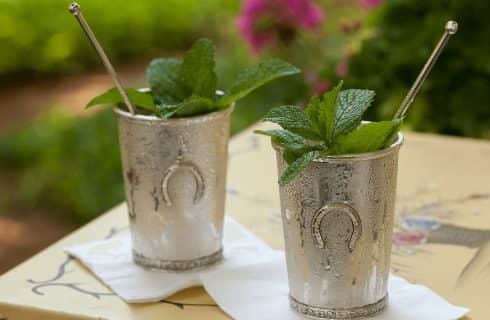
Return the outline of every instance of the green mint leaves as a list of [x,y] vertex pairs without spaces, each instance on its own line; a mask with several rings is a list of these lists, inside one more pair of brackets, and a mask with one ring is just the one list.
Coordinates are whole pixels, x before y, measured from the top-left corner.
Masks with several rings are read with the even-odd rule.
[[337,99],[338,100],[335,117],[335,125],[331,136],[334,138],[339,135],[348,133],[357,127],[358,127],[361,122],[362,116],[366,110],[371,104],[374,99],[375,92],[370,90],[352,89],[339,92]]
[[279,59],[272,58],[264,60],[257,65],[246,69],[239,74],[235,82],[231,85],[230,89],[226,91],[224,96],[220,99],[219,104],[221,106],[227,106],[233,102],[244,97],[254,90],[268,82],[277,78],[289,75],[297,74],[301,71],[294,66]]
[[[140,93],[133,89],[127,89],[130,100],[136,106],[137,112],[143,110],[148,111],[162,118],[188,117],[216,111],[226,108],[235,101],[243,97],[264,84],[277,78],[298,73],[301,71],[294,66],[278,59],[270,59],[262,61],[257,65],[246,69],[237,76],[236,80],[222,96],[217,96],[217,76],[215,72],[215,47],[209,39],[198,39],[185,55],[182,61],[171,58],[162,58],[154,59],[149,65],[146,72],[146,77],[151,89],[151,93]],[[99,104],[121,104],[122,98],[114,88],[94,99],[86,106],[88,107]]]
[[274,108],[269,111],[263,119],[264,121],[268,121],[273,122],[278,124],[286,130],[300,135],[306,138],[311,139],[318,140],[322,140],[321,135],[313,128],[313,124],[309,117],[302,111],[298,108],[294,106],[279,106],[281,107]]
[[394,136],[397,134],[401,125],[401,120],[393,120],[391,121],[386,121],[367,123],[348,133],[339,137],[331,147],[331,154],[352,154],[369,152],[381,149],[391,144]]
[[171,58],[167,59],[161,58],[152,60],[146,71],[146,77],[150,86],[154,100],[159,102],[162,105],[174,105],[183,100],[187,96],[184,90],[178,83],[178,81],[182,63],[179,60]]
[[389,146],[398,132],[401,125],[401,120],[362,123],[362,116],[374,100],[375,92],[370,90],[350,89],[341,91],[343,83],[341,81],[338,85],[321,97],[313,97],[304,111],[294,106],[283,106],[272,109],[264,116],[264,121],[269,121],[280,125],[282,129],[265,131],[257,130],[256,133],[269,136],[274,144],[283,149],[283,158],[289,164],[279,179],[279,185],[285,185],[292,180],[315,159],[321,156],[351,154],[363,153],[375,151]]
[[324,94],[323,101],[319,97],[314,97],[310,103],[307,107],[305,111],[310,118],[314,124],[314,126],[321,136],[327,143],[331,143],[336,123],[337,101],[337,97],[342,87],[343,83],[341,81],[334,89]]
[[183,60],[178,79],[188,94],[200,97],[214,99],[216,94],[217,84],[217,77],[214,70],[215,68],[215,62],[214,58],[215,54],[215,48],[212,42],[207,39],[199,39],[194,44],[190,50],[186,54]]
[[293,179],[312,162],[312,161],[322,154],[320,151],[311,151],[305,153],[299,157],[293,162],[288,166],[279,179],[279,184],[283,186],[290,182]]
[[[127,94],[132,103],[138,106],[143,109],[150,111],[155,111],[155,105],[152,96],[148,93],[141,92],[131,88],[126,89]],[[92,99],[85,107],[88,108],[97,105],[110,104],[119,105],[124,103],[123,97],[121,96],[119,92],[116,88],[112,88],[104,93]]]

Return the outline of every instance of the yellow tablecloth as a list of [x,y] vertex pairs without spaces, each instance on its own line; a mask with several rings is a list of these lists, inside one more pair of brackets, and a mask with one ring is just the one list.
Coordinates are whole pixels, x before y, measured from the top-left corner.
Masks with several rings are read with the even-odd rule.
[[[470,318],[476,320],[490,320],[490,143],[476,140],[407,133],[406,142],[401,151],[398,190],[396,242],[393,252],[392,271],[412,281],[426,285],[453,303],[471,308]],[[62,253],[63,247],[106,237],[127,227],[126,207],[122,204],[0,277],[0,320],[14,320],[103,319],[120,320],[133,319],[212,320],[229,319],[201,288],[185,290],[160,303],[129,305],[120,300],[78,263]],[[228,181],[227,212],[276,249],[282,248],[283,244],[274,155],[267,138],[255,136],[248,130],[233,139],[231,143]],[[403,217],[425,216],[435,230],[424,236],[404,230]]]

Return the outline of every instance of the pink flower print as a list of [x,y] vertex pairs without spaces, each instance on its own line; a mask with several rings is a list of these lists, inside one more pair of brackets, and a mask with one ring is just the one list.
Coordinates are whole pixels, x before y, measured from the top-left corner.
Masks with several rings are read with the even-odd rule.
[[408,246],[417,245],[425,243],[427,237],[425,233],[417,231],[404,231],[402,232],[398,232],[394,233],[392,238],[392,242],[394,245],[403,246]]

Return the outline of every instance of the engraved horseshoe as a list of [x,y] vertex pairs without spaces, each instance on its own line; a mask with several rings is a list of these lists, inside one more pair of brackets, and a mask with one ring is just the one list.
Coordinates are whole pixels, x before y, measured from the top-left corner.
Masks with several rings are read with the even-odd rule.
[[344,202],[330,202],[318,210],[315,214],[312,220],[312,229],[314,241],[316,246],[321,249],[325,248],[328,239],[322,233],[320,226],[323,219],[328,213],[334,210],[340,211],[348,215],[351,221],[353,228],[348,244],[349,251],[352,252],[355,248],[355,246],[360,237],[362,233],[362,226],[360,217],[357,211],[350,205]]
[[204,180],[202,175],[198,167],[192,163],[188,162],[181,162],[181,158],[178,158],[176,163],[171,166],[166,170],[162,183],[162,193],[164,202],[167,206],[171,206],[172,202],[169,195],[168,188],[168,183],[173,174],[179,170],[186,170],[190,172],[194,178],[196,185],[196,191],[194,195],[193,202],[195,204],[199,202],[203,196],[204,192]]

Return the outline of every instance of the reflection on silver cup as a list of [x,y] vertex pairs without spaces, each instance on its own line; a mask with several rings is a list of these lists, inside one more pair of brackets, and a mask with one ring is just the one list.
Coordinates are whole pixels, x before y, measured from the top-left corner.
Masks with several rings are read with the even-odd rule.
[[[385,307],[387,296],[387,284],[390,268],[391,238],[393,226],[398,160],[398,152],[404,137],[399,133],[398,139],[388,148],[374,152],[354,155],[328,156],[315,160],[293,181],[280,189],[280,195],[290,293],[290,305],[295,311],[315,319],[354,319],[373,315],[381,311]],[[287,166],[282,156],[282,149],[275,145],[279,176]]]
[[159,269],[178,271],[193,269],[211,264],[222,259],[222,230],[223,226],[227,160],[230,118],[233,106],[225,110],[194,117],[163,120],[154,116],[134,115],[119,109],[115,109],[118,118],[121,155],[132,240],[134,261],[142,266]]

